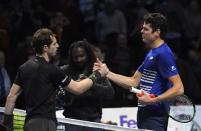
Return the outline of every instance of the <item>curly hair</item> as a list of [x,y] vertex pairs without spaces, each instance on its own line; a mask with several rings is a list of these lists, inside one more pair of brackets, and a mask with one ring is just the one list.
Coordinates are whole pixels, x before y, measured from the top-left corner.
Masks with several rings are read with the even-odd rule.
[[91,44],[85,40],[81,40],[83,41],[77,41],[72,43],[69,48],[69,60],[68,58],[69,62],[68,60],[69,64],[69,68],[70,68],[73,70],[71,71],[76,70],[76,65],[74,61],[73,62],[73,57],[72,55],[73,49],[80,48],[84,49],[87,55],[87,69],[88,67],[86,74],[84,75],[88,75],[91,74],[93,68],[93,64],[96,60],[96,58],[95,54],[93,50],[93,48]]

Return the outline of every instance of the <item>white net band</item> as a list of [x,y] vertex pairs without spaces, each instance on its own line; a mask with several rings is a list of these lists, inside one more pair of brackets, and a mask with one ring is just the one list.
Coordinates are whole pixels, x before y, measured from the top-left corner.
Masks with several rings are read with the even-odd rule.
[[[144,129],[137,129],[131,128],[121,127],[114,125],[105,124],[101,123],[92,122],[80,120],[67,118],[57,118],[58,123],[57,130],[58,131],[66,131],[66,127],[70,124],[70,125],[74,125],[79,126],[93,128],[98,129],[102,129],[112,131],[148,131]],[[26,112],[24,110],[14,109],[14,113],[13,111],[14,117],[14,130],[16,129],[20,130],[21,128],[23,131],[24,122],[26,114]],[[0,107],[0,120],[4,119],[3,118],[3,113],[5,109],[4,107]]]

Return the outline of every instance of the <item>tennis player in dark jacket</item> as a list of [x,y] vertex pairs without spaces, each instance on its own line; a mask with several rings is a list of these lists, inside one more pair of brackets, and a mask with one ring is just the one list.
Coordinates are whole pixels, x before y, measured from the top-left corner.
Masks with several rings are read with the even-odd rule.
[[10,92],[7,98],[5,109],[5,115],[4,124],[11,128],[12,119],[13,115],[12,115],[15,105],[17,98],[22,91],[24,91],[26,111],[27,115],[26,117],[24,131],[56,131],[56,126],[55,103],[56,94],[55,92],[59,84],[63,85],[65,89],[75,94],[80,94],[84,92],[90,88],[95,82],[98,79],[107,73],[103,71],[96,71],[92,73],[89,77],[83,80],[78,82],[73,80],[68,76],[65,75],[60,69],[49,62],[52,57],[56,55],[59,46],[57,42],[56,38],[54,34],[51,30],[44,28],[37,30],[34,34],[32,43],[34,48],[36,52],[36,57],[27,61],[19,68],[15,79]]

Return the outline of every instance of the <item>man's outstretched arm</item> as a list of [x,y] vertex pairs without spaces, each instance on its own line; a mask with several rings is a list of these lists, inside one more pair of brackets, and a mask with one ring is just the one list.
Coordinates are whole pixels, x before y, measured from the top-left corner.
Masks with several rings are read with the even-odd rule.
[[107,72],[107,75],[105,76],[115,83],[120,86],[124,88],[129,89],[132,87],[138,87],[140,82],[141,77],[141,73],[138,71],[136,71],[134,75],[131,77],[129,77],[118,74],[115,73],[110,71],[106,64],[102,63],[101,61],[97,59],[97,61],[98,62],[94,63],[94,70],[105,70],[105,72]]

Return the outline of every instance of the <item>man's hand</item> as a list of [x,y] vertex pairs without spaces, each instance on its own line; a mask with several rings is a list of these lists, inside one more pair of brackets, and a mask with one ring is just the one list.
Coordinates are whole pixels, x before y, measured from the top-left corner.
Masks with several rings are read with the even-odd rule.
[[102,77],[106,76],[109,72],[109,70],[106,64],[102,63],[97,57],[97,61],[94,63],[93,70],[94,71],[96,71],[100,72],[100,73]]
[[138,97],[139,102],[147,105],[156,103],[156,98],[153,94],[149,94],[143,91],[142,92],[144,93],[138,94],[135,95]]

